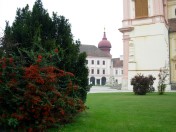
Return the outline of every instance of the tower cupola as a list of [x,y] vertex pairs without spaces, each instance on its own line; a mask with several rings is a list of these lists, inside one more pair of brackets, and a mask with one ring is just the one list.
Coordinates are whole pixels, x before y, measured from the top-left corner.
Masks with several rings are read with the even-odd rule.
[[106,33],[104,30],[104,34],[102,39],[98,44],[98,48],[107,53],[110,54],[111,44],[107,39],[106,37]]

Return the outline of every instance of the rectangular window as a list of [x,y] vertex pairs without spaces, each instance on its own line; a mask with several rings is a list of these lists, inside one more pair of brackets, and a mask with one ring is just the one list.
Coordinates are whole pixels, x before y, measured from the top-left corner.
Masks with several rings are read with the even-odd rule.
[[92,60],[92,64],[94,64],[94,60]]
[[99,65],[99,59],[97,62],[97,65]]
[[97,69],[97,74],[99,74],[99,69]]
[[103,61],[103,65],[105,65],[105,61]]
[[118,70],[116,70],[116,75],[118,75]]
[[94,74],[94,69],[91,69],[91,74]]
[[86,60],[86,64],[88,64],[88,60]]
[[148,0],[135,0],[135,17],[138,18],[144,17],[148,17]]
[[123,74],[123,70],[121,70],[121,74]]
[[103,70],[103,74],[105,74],[105,70]]

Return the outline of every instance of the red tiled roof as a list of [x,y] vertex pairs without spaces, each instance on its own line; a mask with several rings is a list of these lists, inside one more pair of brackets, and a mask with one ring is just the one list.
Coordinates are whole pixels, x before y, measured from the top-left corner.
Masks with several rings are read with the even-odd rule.
[[114,58],[112,59],[113,63],[113,67],[123,67],[123,60],[120,60],[120,58]]
[[109,58],[110,57],[111,59],[111,55],[106,53],[107,52],[104,52],[95,46],[93,45],[80,45],[80,52],[86,52],[87,56],[100,57],[108,57]]

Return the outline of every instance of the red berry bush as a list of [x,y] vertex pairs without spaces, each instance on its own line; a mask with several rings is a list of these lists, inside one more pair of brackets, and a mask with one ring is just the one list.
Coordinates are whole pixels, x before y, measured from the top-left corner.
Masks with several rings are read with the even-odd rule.
[[[56,49],[49,53],[36,53],[32,51],[26,52],[25,60],[24,57],[15,56],[11,57],[4,57],[0,59],[0,107],[1,105],[0,114],[0,130],[9,131],[7,130],[11,130],[41,131],[49,127],[52,127],[58,124],[61,124],[69,122],[75,117],[75,115],[85,110],[85,106],[82,100],[77,96],[77,91],[79,90],[79,86],[76,83],[74,75],[72,73],[59,69],[56,65],[59,61],[59,51],[60,50]],[[27,59],[30,63],[25,64]]]

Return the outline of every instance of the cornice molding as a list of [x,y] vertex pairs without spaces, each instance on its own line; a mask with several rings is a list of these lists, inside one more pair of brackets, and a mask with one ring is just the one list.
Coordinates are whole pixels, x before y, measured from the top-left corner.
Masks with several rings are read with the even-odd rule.
[[135,29],[133,28],[135,27],[126,27],[118,29],[119,31],[123,33],[126,32],[130,32]]

